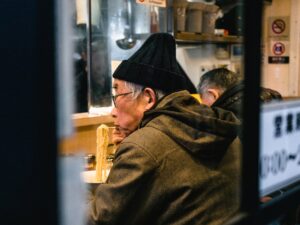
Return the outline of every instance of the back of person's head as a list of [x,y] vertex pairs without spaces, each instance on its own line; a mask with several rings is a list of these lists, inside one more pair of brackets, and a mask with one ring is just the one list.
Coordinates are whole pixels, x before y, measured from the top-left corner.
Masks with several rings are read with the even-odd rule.
[[240,75],[229,70],[225,68],[218,68],[207,72],[201,76],[200,81],[198,86],[198,90],[199,94],[203,94],[204,93],[210,88],[218,89],[220,94],[224,93],[226,90],[233,86],[238,84],[242,79]]
[[121,63],[113,74],[114,79],[122,80],[143,86],[148,87],[162,91],[167,94],[182,90],[187,90],[195,94],[196,89],[193,85],[184,71],[180,66],[176,59],[176,45],[175,40],[171,34],[165,33],[154,33],[143,44],[128,60],[125,60]]

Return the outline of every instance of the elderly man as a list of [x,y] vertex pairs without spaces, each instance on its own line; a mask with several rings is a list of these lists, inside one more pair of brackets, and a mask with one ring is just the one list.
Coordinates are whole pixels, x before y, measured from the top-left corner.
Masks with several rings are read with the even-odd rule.
[[214,110],[198,103],[185,89],[185,76],[179,68],[176,60],[175,41],[171,35],[162,33],[157,33],[150,36],[143,45],[132,57],[122,62],[113,75],[114,79],[113,86],[115,93],[113,97],[115,107],[112,112],[117,130],[121,132],[126,138],[121,142],[117,150],[111,171],[106,183],[99,185],[90,204],[89,215],[89,224],[120,224],[124,225],[161,224],[198,224],[213,225],[222,224],[236,213],[239,207],[238,198],[240,144],[237,138],[237,129],[239,123],[232,113],[218,109]]
[[[243,98],[244,84],[240,75],[233,72],[225,68],[218,68],[207,72],[201,76],[200,81],[198,87],[198,91],[201,96],[202,103],[214,107],[219,107],[231,111],[242,121],[242,104]],[[274,90],[267,88],[261,87],[260,100],[263,102],[268,102],[272,100],[278,100],[282,99],[281,94]]]

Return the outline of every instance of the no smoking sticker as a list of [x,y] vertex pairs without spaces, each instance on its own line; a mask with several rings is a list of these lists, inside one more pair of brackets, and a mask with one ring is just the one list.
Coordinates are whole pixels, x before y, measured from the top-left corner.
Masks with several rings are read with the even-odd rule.
[[283,33],[285,31],[286,25],[284,20],[280,19],[275,19],[277,20],[273,21],[272,25],[272,29],[274,33],[279,34]]
[[276,37],[285,38],[287,41],[289,38],[289,25],[290,17],[269,17],[268,22],[269,29],[268,30],[268,34],[269,38],[272,37]]

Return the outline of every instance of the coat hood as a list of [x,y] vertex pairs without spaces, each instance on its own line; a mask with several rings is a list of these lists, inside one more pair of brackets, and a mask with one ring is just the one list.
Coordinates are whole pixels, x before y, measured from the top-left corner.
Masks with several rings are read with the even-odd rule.
[[140,127],[150,126],[160,130],[168,135],[177,143],[182,146],[185,150],[198,157],[203,158],[213,158],[222,156],[232,141],[237,137],[237,133],[240,123],[233,113],[217,108],[211,108],[201,104],[186,91],[180,91],[169,95],[160,100],[155,108],[146,112],[143,119]]

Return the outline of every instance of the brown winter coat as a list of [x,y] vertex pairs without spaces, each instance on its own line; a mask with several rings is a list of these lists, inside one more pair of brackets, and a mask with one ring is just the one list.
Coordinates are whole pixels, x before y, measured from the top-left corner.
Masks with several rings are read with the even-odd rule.
[[180,225],[189,224],[217,225],[222,224],[237,212],[239,205],[238,199],[240,171],[240,143],[236,136],[239,123],[235,116],[231,113],[220,109],[212,109],[200,104],[184,90],[169,95],[162,99],[154,109],[146,112],[139,129],[123,140],[116,154],[113,167],[108,178],[107,183],[99,185],[94,198],[90,205],[89,218],[89,224],[98,224],[141,225],[148,224],[155,225],[176,224]]

